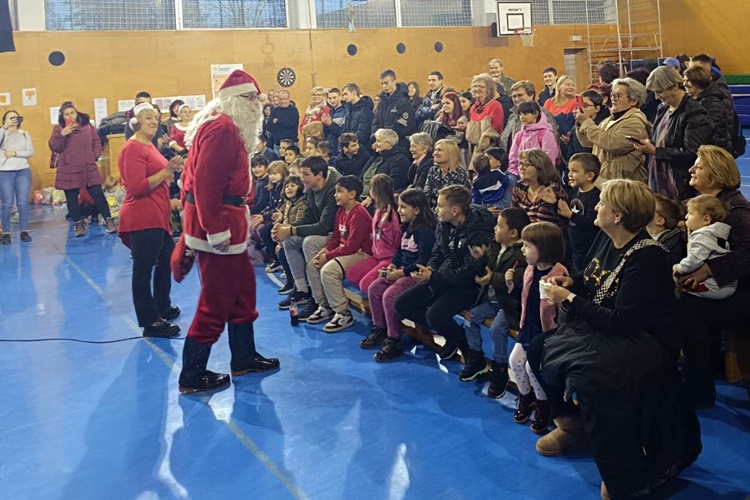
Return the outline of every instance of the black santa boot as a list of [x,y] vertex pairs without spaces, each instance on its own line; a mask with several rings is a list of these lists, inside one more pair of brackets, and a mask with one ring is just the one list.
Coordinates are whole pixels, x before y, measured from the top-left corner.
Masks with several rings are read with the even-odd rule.
[[179,379],[179,389],[180,393],[188,394],[197,392],[210,391],[218,389],[229,385],[230,379],[228,375],[213,372],[206,369],[211,350],[211,346],[197,342],[189,337],[185,339],[183,351],[183,367]]
[[274,370],[279,368],[280,364],[278,359],[274,358],[265,358],[256,351],[254,337],[254,328],[252,322],[237,324],[229,324],[228,328],[229,344],[232,357],[230,362],[232,376],[237,377],[245,375],[252,372],[265,372]]

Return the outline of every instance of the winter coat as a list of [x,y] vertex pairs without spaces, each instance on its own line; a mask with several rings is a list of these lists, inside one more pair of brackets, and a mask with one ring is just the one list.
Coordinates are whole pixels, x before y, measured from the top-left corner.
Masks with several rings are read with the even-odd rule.
[[365,167],[371,158],[371,155],[360,145],[358,153],[351,158],[342,153],[334,159],[333,166],[342,175],[353,175],[360,178]]
[[679,227],[675,227],[663,231],[656,236],[655,240],[665,246],[668,251],[669,259],[672,265],[676,264],[686,256],[686,240],[684,231]]
[[302,195],[293,200],[288,200],[285,202],[284,211],[283,224],[295,224],[303,215],[307,207],[305,195]]
[[707,112],[715,126],[714,144],[732,153],[733,151],[732,131],[734,130],[734,108],[731,96],[728,98],[717,83],[712,83],[698,95],[697,100]]
[[[731,230],[730,226],[722,222],[716,222],[691,232],[688,241],[688,255],[676,265],[676,271],[682,275],[692,273],[708,261],[716,257],[728,254],[730,249],[727,241]],[[705,286],[706,290],[694,292],[696,295],[713,299],[723,299],[733,295],[737,287],[737,280],[722,287],[718,285],[715,278],[710,277],[701,284]]]
[[509,154],[509,165],[508,172],[519,177],[519,161],[518,156],[520,151],[537,148],[544,151],[551,160],[553,165],[560,163],[560,156],[558,144],[554,134],[552,125],[547,120],[546,114],[542,113],[539,117],[539,121],[535,123],[522,126],[520,130],[516,135],[513,140]]
[[346,110],[345,120],[342,129],[342,133],[353,133],[357,135],[360,149],[369,150],[372,143],[373,110],[374,104],[371,98],[367,96],[363,96],[354,104],[345,104]]
[[429,92],[425,95],[415,113],[415,117],[418,128],[424,120],[434,120],[440,108],[434,110],[432,106],[441,102],[442,96],[445,91],[445,87],[441,86],[439,89],[433,92]]
[[477,275],[485,275],[485,270],[479,261],[475,261],[470,254],[469,247],[474,246],[488,245],[492,239],[496,218],[484,207],[471,205],[467,213],[465,222],[459,226],[454,226],[449,223],[438,223],[435,234],[436,241],[428,264],[433,270],[429,283],[434,290],[443,290],[449,288],[464,288],[475,289],[477,286],[474,279]]
[[[709,116],[700,103],[685,94],[682,102],[672,115],[669,124],[666,134],[665,146],[656,148],[656,161],[670,164],[681,200],[688,197],[687,193],[693,192],[689,185],[690,176],[688,170],[694,163],[697,157],[697,150],[701,145],[713,144],[714,125]],[[653,126],[653,135],[652,142],[656,144],[656,132],[669,107],[661,103]]]
[[[298,134],[299,116],[299,112],[292,102],[285,108],[279,107],[275,107],[271,110],[271,114],[266,128],[272,135],[274,143],[274,147],[278,146],[282,140],[286,139],[291,141],[296,144],[299,139]],[[275,119],[277,122],[273,123]]]
[[78,128],[66,137],[62,135],[62,127],[57,124],[54,128],[48,144],[52,152],[58,154],[55,188],[63,190],[79,189],[102,184],[102,177],[97,165],[97,161],[102,151],[102,147],[98,134],[91,123],[87,122],[83,124],[79,123]]
[[330,143],[333,150],[337,152],[339,148],[338,139],[342,132],[346,118],[347,111],[345,106],[341,104],[338,108],[332,109],[329,104],[329,113],[332,121],[331,125],[324,126],[324,132],[326,140]]
[[428,172],[434,163],[432,153],[428,152],[421,160],[418,164],[415,162],[410,165],[407,175],[411,186],[420,189],[424,189]]
[[[527,303],[531,287],[540,287],[539,283],[533,281],[535,266],[528,265],[525,270],[523,276],[523,289],[521,295],[521,299],[522,309],[520,321],[520,327],[523,328],[526,319],[527,311]],[[556,328],[557,306],[546,300],[541,300],[539,313],[541,321],[542,331],[546,332]],[[568,271],[565,266],[560,263],[556,263],[543,278],[564,276],[568,276]]]
[[397,133],[401,142],[405,141],[415,130],[414,110],[410,101],[406,84],[399,82],[391,95],[384,91],[380,95],[380,102],[372,122],[372,134],[379,129],[390,129]]
[[410,163],[409,158],[397,145],[390,149],[381,152],[372,157],[362,172],[362,178],[368,180],[368,187],[367,191],[369,192],[369,181],[375,174],[385,174],[391,177],[393,185],[394,191],[398,192],[402,191],[408,187],[409,183],[407,175]]
[[632,141],[628,140],[627,136],[643,139],[648,139],[652,133],[652,128],[645,115],[637,108],[631,108],[618,118],[611,116],[607,118],[598,126],[591,119],[587,119],[583,124],[576,128],[576,134],[582,146],[593,148],[593,154],[597,156],[601,163],[601,171],[599,177],[601,182],[612,179],[629,179],[647,182],[648,175],[645,163],[645,155],[636,150]]
[[477,173],[472,185],[472,202],[475,204],[500,209],[504,209],[510,207],[512,200],[512,192],[516,182],[516,178],[498,170],[485,170]]
[[[512,142],[516,135],[521,129],[522,126],[517,108],[512,108],[510,116],[503,130],[498,147],[502,149],[508,154],[512,146]],[[552,127],[556,140],[559,140],[559,131],[556,120],[550,111],[542,107],[542,111],[546,117],[547,121]]]
[[[492,276],[488,285],[483,287],[475,304],[472,308],[489,299],[489,287],[493,288],[498,303],[505,314],[513,329],[518,330],[520,326],[522,282],[527,263],[522,251],[523,241],[519,240],[508,248],[500,256],[501,245],[493,240],[484,258],[480,259],[479,263],[483,266],[492,270]],[[513,290],[509,293],[504,274],[511,269],[515,269]]]
[[269,193],[269,200],[266,206],[261,213],[265,221],[271,221],[272,215],[284,207],[283,196],[284,183],[282,181],[273,186]]
[[741,290],[750,291],[750,203],[738,189],[734,188],[721,190],[717,197],[727,209],[727,215],[724,222],[732,228],[728,240],[731,250],[729,254],[713,259],[708,263],[712,275],[717,281],[720,287],[732,281],[739,280]]

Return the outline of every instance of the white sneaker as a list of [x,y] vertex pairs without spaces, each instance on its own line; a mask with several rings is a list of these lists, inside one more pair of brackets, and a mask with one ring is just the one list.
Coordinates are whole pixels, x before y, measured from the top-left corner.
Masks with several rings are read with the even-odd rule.
[[323,306],[319,306],[311,315],[307,317],[306,321],[310,324],[317,324],[326,321],[334,315],[334,311],[327,307]]
[[343,330],[352,326],[353,326],[354,322],[352,314],[348,310],[344,313],[336,313],[331,321],[324,326],[323,331],[330,333],[335,333]]

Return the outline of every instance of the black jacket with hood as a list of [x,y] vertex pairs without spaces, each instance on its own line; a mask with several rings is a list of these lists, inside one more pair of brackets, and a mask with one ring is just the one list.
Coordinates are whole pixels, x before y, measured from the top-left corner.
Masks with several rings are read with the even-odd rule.
[[407,85],[402,82],[398,82],[395,91],[390,95],[384,91],[380,93],[380,102],[372,123],[372,133],[382,128],[390,129],[394,131],[398,134],[400,142],[403,143],[409,135],[415,132],[415,122],[414,109],[408,96]]
[[732,153],[733,151],[732,132],[734,128],[734,107],[731,97],[727,98],[726,94],[717,83],[712,83],[698,95],[697,100],[707,112],[715,126],[714,144]]
[[433,270],[429,284],[434,290],[441,290],[449,288],[477,288],[474,277],[485,274],[485,269],[481,261],[475,261],[470,254],[469,247],[474,246],[489,245],[493,237],[496,219],[487,208],[476,205],[471,205],[467,213],[465,222],[458,226],[441,222],[436,226],[435,245],[428,264]]
[[374,103],[370,97],[366,96],[361,96],[357,103],[353,104],[345,103],[346,109],[345,121],[342,129],[342,133],[353,133],[357,135],[360,148],[365,150],[369,150],[372,143],[371,139]]

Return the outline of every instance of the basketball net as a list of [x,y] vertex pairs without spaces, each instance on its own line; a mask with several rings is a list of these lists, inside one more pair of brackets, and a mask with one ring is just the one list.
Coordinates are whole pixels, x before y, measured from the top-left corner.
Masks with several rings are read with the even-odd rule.
[[524,47],[534,47],[534,35],[537,28],[524,28],[522,29],[514,29],[514,34],[520,36]]

